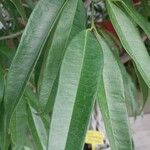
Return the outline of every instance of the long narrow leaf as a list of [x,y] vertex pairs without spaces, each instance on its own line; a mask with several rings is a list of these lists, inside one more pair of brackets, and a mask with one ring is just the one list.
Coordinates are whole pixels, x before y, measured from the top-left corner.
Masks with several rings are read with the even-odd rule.
[[12,0],[10,1],[14,4],[22,18],[26,21],[27,20],[25,10],[22,4],[21,0]]
[[125,67],[122,63],[120,58],[119,57],[118,51],[116,46],[114,42],[110,37],[108,34],[103,31],[101,31],[102,34],[104,38],[108,44],[114,55],[117,61],[121,71],[124,83],[125,101],[126,99],[127,107],[128,105],[130,109],[134,116],[136,116],[137,112],[137,103],[135,98],[136,96],[136,88],[130,76],[127,72]]
[[55,150],[81,150],[83,147],[85,135],[89,121],[95,98],[100,74],[102,67],[103,62],[102,53],[101,49],[97,41],[92,34],[88,31],[83,31],[77,35],[68,46],[61,68],[59,81],[58,90],[54,106],[51,123],[50,129],[49,136],[48,150],[54,149]]
[[41,0],[36,6],[36,7],[31,15],[26,28],[23,34],[17,51],[14,59],[9,70],[7,83],[6,90],[5,105],[8,118],[8,122],[12,113],[13,112],[16,105],[20,99],[23,94],[26,85],[32,72],[37,60],[48,37],[50,33],[53,28],[53,26],[60,14],[65,4],[65,0],[58,0],[60,1],[52,0]]
[[122,6],[125,8],[128,13],[132,18],[144,31],[148,36],[150,39],[150,23],[147,21],[149,20],[147,20],[136,10],[135,9],[135,8],[131,6],[127,3],[125,1],[122,0],[118,2],[121,2]]
[[143,97],[143,101],[141,106],[143,106],[139,109],[141,109],[140,112],[140,114],[143,110],[148,99],[149,93],[149,89],[147,85],[139,73],[134,63],[133,62],[134,68],[134,69],[136,73],[138,80],[141,92],[142,92]]
[[51,92],[54,87],[54,83],[57,77],[65,50],[65,49],[71,38],[84,29],[85,29],[85,22],[86,16],[85,18],[85,13],[82,1],[76,0],[69,0],[64,9],[62,13],[56,28],[52,42],[51,46],[47,55],[48,55],[44,70],[43,71],[43,79],[41,84],[40,93],[40,105],[43,112],[47,104],[48,100],[51,101],[51,99],[49,99]]
[[120,149],[132,150],[132,142],[130,134],[130,131],[128,123],[128,115],[126,107],[124,91],[124,87],[123,80],[120,68],[117,61],[114,56],[109,47],[104,40],[99,36],[98,38],[104,54],[104,61],[103,76],[100,81],[98,96],[99,100],[99,103],[104,121],[108,137],[110,142],[111,148],[113,150],[122,150]]
[[142,77],[148,86],[150,87],[150,69],[149,65],[150,63],[150,59],[149,55],[141,38],[140,35],[130,19],[126,15],[123,11],[116,6],[109,0],[107,0],[107,7],[109,14],[111,20],[120,39],[123,46],[127,52],[134,61],[138,70],[140,73]]
[[6,117],[5,112],[4,103],[3,101],[0,105],[0,123],[1,121],[0,126],[0,149],[4,150],[8,150],[10,143],[10,136],[8,134],[8,129],[6,121]]
[[[25,94],[26,98],[27,96],[28,101],[31,106],[31,108],[32,106],[34,110],[35,109],[38,113],[39,111],[39,102],[38,95],[35,93],[33,91],[30,87],[26,87]],[[45,114],[43,115],[42,113],[41,118],[46,129],[48,132],[50,122],[50,118],[49,114]],[[40,115],[39,112],[38,115]]]
[[23,147],[25,143],[26,136],[27,122],[26,106],[26,103],[23,97],[22,99],[18,104],[14,113],[13,114],[12,119],[11,117],[10,130],[11,138],[15,147],[13,148],[16,150],[21,150]]
[[35,144],[36,149],[41,150],[46,150],[47,140],[47,135],[45,127],[42,120],[40,116],[37,115],[37,111],[29,104],[28,108],[27,106],[28,118],[29,127],[31,130],[29,131],[31,131],[33,138],[33,140]]
[[32,1],[34,0],[26,0],[26,2],[31,9],[33,10],[36,4],[36,3]]

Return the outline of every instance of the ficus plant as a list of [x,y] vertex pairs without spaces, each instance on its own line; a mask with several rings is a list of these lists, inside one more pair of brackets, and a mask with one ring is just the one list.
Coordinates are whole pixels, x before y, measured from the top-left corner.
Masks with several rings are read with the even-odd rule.
[[[104,122],[111,149],[114,150],[134,150],[134,143],[129,122],[129,116],[136,116],[141,114],[147,101],[150,84],[150,58],[149,54],[150,46],[150,26],[149,19],[150,15],[149,11],[150,8],[148,0],[135,1],[127,0],[43,0],[36,1],[27,0],[0,0],[0,20],[1,24],[0,35],[0,150],[6,150],[10,149],[21,150],[82,150],[85,143],[85,137],[90,121],[95,102],[98,103]],[[138,102],[136,96],[139,90],[143,95],[143,99]]]

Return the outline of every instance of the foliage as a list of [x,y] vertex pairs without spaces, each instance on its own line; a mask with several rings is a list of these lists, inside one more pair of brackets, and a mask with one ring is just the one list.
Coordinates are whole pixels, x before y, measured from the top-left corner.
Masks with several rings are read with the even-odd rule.
[[[150,35],[149,11],[149,0],[136,1],[126,0],[95,0],[91,1],[71,0],[42,0],[38,1],[26,0],[0,0],[0,20],[1,24],[0,35],[0,129],[0,149],[4,150],[13,149],[19,150],[24,149],[35,149],[44,150],[48,149],[61,150],[82,150],[84,145],[85,136],[89,123],[95,101],[98,101],[105,125],[110,144],[112,150],[134,150],[128,119],[128,115],[138,115],[143,111],[146,104],[150,85],[150,59],[149,55],[150,49],[150,43],[149,39]],[[139,91],[143,93],[143,100],[136,101],[136,93]]]

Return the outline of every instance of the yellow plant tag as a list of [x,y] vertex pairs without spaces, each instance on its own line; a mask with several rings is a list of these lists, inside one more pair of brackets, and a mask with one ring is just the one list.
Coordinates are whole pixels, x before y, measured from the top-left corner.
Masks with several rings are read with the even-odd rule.
[[102,132],[91,130],[89,130],[86,135],[85,143],[93,145],[92,146],[92,150],[95,150],[95,146],[98,145],[103,145],[104,143],[104,134]]

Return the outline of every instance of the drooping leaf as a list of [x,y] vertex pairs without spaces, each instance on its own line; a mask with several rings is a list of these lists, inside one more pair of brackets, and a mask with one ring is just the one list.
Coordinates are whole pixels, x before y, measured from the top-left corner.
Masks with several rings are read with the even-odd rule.
[[[25,91],[25,95],[28,100],[28,101],[31,106],[31,108],[32,106],[34,110],[35,109],[38,113],[39,111],[39,102],[38,95],[35,93],[33,91],[30,87],[27,86]],[[48,131],[49,126],[50,122],[50,119],[49,114],[45,114],[43,115],[42,113],[42,116],[39,112],[38,115],[41,115],[41,118],[46,129]]]
[[137,114],[137,103],[135,97],[136,99],[136,89],[135,85],[132,80],[130,76],[127,72],[125,67],[122,63],[120,58],[119,57],[118,50],[114,42],[108,34],[101,30],[101,32],[104,38],[108,44],[110,49],[111,49],[116,59],[121,71],[123,79],[124,85],[125,98],[127,106],[129,106],[130,109],[133,115],[136,116]]
[[143,100],[140,110],[140,114],[142,112],[148,99],[149,93],[149,89],[147,85],[139,73],[134,63],[133,64],[136,75],[137,76],[140,88],[141,91],[143,96]]
[[100,74],[102,69],[103,61],[101,49],[97,41],[91,33],[87,30],[88,31],[83,31],[76,36],[71,42],[68,47],[65,54],[61,68],[58,89],[53,110],[52,118],[51,122],[49,135],[48,150],[54,149],[57,150],[81,150],[83,147],[85,135],[89,121],[95,98]]
[[26,103],[23,97],[22,99],[18,104],[15,110],[11,119],[10,126],[10,132],[12,141],[14,145],[14,150],[20,150],[24,147],[26,136],[27,122],[26,124],[27,120],[26,107]]
[[65,49],[71,38],[84,29],[85,29],[85,22],[86,16],[85,18],[85,13],[82,1],[76,0],[69,0],[64,9],[61,15],[56,28],[51,45],[51,46],[48,51],[48,56],[46,62],[43,72],[43,77],[40,89],[40,103],[41,109],[43,112],[47,104],[48,100],[50,101],[53,99],[49,99],[51,93],[53,88],[54,88],[54,83],[58,75],[65,50]]
[[145,19],[135,8],[131,6],[127,3],[125,1],[122,0],[118,2],[121,2],[122,5],[128,13],[132,18],[143,30],[147,35],[150,39],[150,22],[149,24],[148,20]]
[[150,57],[140,36],[140,35],[130,19],[126,15],[123,11],[116,6],[109,0],[107,0],[107,7],[109,14],[110,18],[117,33],[123,46],[127,52],[133,60],[135,62],[136,66],[142,77],[148,86],[150,87],[150,66],[149,68],[150,61]]
[[132,150],[132,142],[130,134],[130,131],[128,123],[128,115],[126,107],[124,91],[124,85],[122,76],[120,68],[117,61],[114,56],[109,47],[104,40],[99,36],[98,35],[99,42],[103,50],[104,57],[104,61],[103,76],[100,81],[98,95],[99,103],[101,111],[104,121],[106,129],[107,134],[110,142],[111,148],[113,150],[122,150],[120,149]]
[[45,66],[47,59],[48,52],[51,46],[53,39],[53,38],[57,24],[59,21],[59,19],[58,19],[55,24],[51,32],[51,33],[47,39],[47,40],[44,46],[41,54],[36,64],[34,71],[35,89],[36,87],[37,92],[40,93],[40,86],[41,88],[43,78],[43,74]]
[[27,108],[28,118],[28,120],[29,128],[32,134],[33,138],[33,140],[35,144],[36,149],[41,150],[46,150],[47,142],[47,133],[43,122],[40,116],[38,116],[37,111],[29,104]]
[[29,78],[38,59],[44,45],[53,28],[53,27],[61,12],[65,4],[65,0],[58,0],[60,1],[52,0],[41,0],[36,6],[34,10],[31,15],[25,30],[23,34],[17,51],[12,63],[8,74],[6,90],[5,103],[6,110],[8,118],[7,120],[9,121],[11,115],[14,110],[15,107],[23,94],[26,85]]
[[25,22],[27,19],[26,14],[23,6],[21,0],[12,0],[10,1],[14,4],[18,11],[21,16],[24,20]]

